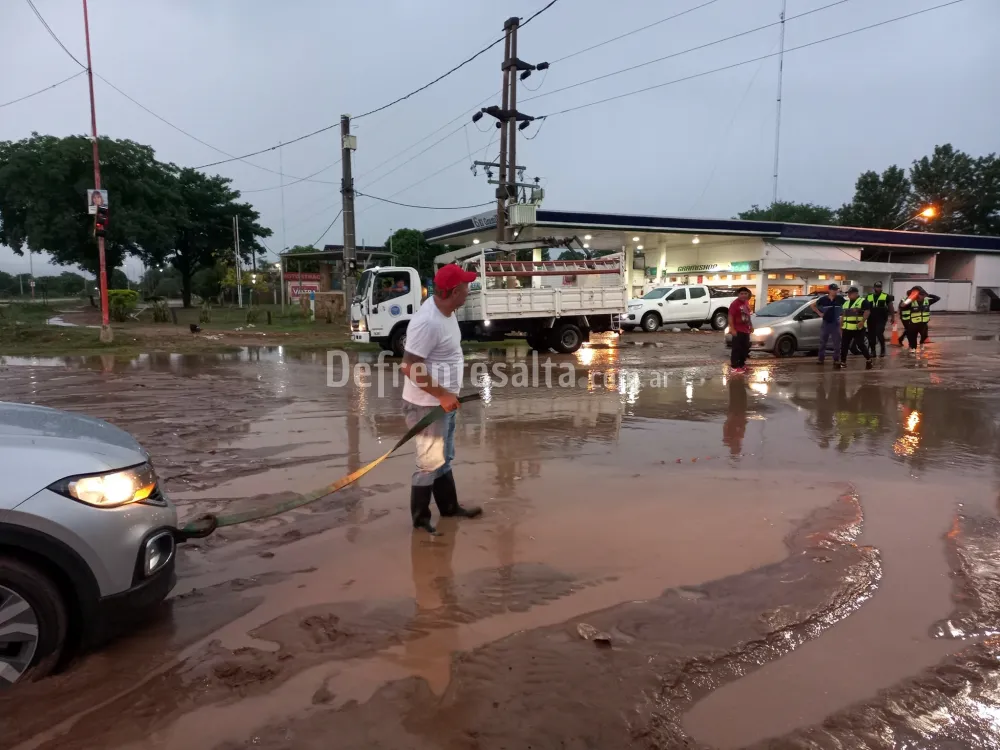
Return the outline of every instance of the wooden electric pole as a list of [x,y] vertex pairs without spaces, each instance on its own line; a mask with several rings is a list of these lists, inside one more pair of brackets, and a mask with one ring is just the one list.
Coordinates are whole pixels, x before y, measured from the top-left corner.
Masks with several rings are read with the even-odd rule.
[[352,172],[352,153],[356,148],[356,137],[350,134],[350,115],[342,115],[341,120],[342,150],[342,214],[344,243],[342,261],[342,287],[345,303],[345,311],[349,318],[351,293],[354,291],[349,289],[349,283],[352,278],[356,264],[356,245],[354,200],[355,196]]

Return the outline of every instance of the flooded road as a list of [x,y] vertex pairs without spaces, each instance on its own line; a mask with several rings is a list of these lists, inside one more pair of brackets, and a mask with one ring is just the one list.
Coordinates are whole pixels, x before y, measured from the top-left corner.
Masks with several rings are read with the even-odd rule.
[[[460,499],[484,505],[484,517],[473,521],[441,520],[442,537],[411,534],[407,512],[413,447],[406,446],[355,485],[302,509],[261,522],[226,528],[181,550],[175,594],[143,629],[73,663],[62,675],[0,695],[0,746],[23,748],[196,748],[803,747],[1000,747],[1000,555],[1000,345],[993,336],[941,337],[918,356],[894,349],[872,372],[821,370],[811,359],[755,360],[748,376],[729,379],[718,337],[692,333],[689,344],[599,342],[571,357],[530,358],[518,347],[471,354],[466,369],[482,401],[461,408],[455,469]],[[145,355],[136,359],[0,360],[1,397],[99,415],[132,432],[146,445],[183,517],[274,505],[329,483],[384,453],[406,430],[390,363],[368,354],[293,353],[276,346],[220,355]],[[610,635],[610,649],[580,637],[581,622]]]

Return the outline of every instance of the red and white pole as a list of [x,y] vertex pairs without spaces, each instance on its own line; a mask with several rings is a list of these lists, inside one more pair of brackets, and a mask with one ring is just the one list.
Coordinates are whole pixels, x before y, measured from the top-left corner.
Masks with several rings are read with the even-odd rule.
[[[85,32],[89,89],[91,114],[93,159],[94,171],[94,189],[101,190],[101,181],[95,99],[92,66],[87,0],[82,0]],[[108,292],[105,247],[105,238],[101,235],[98,239],[99,261],[99,279],[102,319],[101,339],[111,341],[111,332],[109,321]]]

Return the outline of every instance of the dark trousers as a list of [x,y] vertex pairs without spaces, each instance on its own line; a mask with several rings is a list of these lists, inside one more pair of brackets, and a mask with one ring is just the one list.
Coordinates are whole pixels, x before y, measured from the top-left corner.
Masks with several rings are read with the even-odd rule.
[[877,340],[880,346],[880,353],[884,356],[886,352],[885,333],[885,328],[888,321],[884,318],[871,315],[867,322],[867,339],[870,351],[873,357],[875,354],[875,345]]
[[904,342],[909,342],[915,325],[908,321],[902,321],[903,330],[903,334],[900,338],[899,345],[901,348],[904,344]]
[[731,366],[734,368],[740,368],[744,367],[750,352],[751,346],[750,334],[742,332],[734,332],[731,351]]
[[911,349],[915,349],[918,345],[922,345],[928,336],[928,323],[921,322],[915,324],[911,323],[907,325],[906,335]]
[[855,345],[866,360],[871,360],[871,355],[868,349],[866,332],[863,328],[862,330],[842,330],[840,359],[842,363],[846,363],[848,353]]

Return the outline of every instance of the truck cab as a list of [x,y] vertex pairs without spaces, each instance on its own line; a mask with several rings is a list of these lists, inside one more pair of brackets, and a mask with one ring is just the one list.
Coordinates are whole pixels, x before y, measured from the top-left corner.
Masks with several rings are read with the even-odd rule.
[[389,266],[366,269],[359,278],[351,305],[351,329],[353,342],[376,343],[384,350],[391,351],[397,356],[402,356],[405,345],[406,327],[426,296],[418,274],[414,268]]

